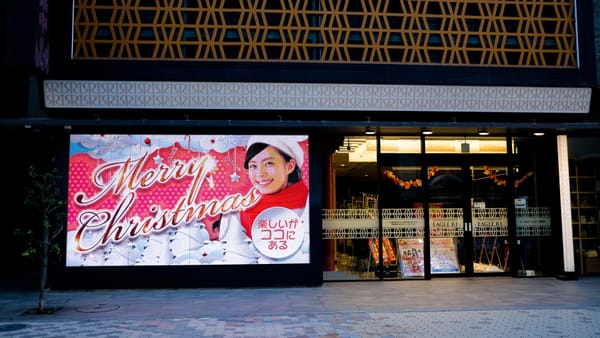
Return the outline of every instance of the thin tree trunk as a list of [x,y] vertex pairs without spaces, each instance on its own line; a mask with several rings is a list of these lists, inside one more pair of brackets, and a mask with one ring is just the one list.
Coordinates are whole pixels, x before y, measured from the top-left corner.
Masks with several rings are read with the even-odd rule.
[[38,309],[38,313],[43,313],[45,310],[45,299],[47,279],[48,267],[49,236],[50,230],[46,223],[44,229],[42,248],[41,271],[40,271]]

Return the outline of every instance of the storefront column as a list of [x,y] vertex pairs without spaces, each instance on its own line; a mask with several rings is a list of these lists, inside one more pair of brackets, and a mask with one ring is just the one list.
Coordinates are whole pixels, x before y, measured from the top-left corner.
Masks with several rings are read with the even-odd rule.
[[571,273],[575,272],[572,225],[571,206],[571,201],[569,179],[568,146],[566,135],[557,135],[557,145],[559,180],[560,197],[561,217],[562,240],[563,246],[563,271],[566,272]]
[[[323,209],[335,209],[335,168],[333,162],[333,154],[329,152],[326,161],[325,160],[326,166],[324,176],[325,176],[324,193],[324,202]],[[323,239],[323,271],[335,271],[335,239]]]

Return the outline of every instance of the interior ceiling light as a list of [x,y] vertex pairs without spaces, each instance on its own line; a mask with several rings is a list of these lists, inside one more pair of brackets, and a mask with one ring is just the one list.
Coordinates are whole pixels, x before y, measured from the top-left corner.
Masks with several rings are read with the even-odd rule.
[[[543,131],[539,130],[534,130],[533,135],[536,136],[544,136],[545,133]],[[532,118],[532,123],[535,129],[536,122],[535,117],[533,120]]]
[[432,135],[433,133],[433,131],[431,129],[427,128],[426,128],[422,130],[422,134],[425,135]]
[[375,130],[374,129],[370,127],[366,127],[365,132],[366,135],[373,135],[375,134]]
[[477,132],[479,136],[486,136],[490,134],[486,129],[481,129]]

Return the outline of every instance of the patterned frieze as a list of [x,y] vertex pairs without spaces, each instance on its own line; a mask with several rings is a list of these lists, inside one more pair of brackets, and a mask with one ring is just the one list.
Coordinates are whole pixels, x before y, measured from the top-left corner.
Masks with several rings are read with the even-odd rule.
[[361,111],[414,111],[437,112],[525,113],[588,113],[590,108],[591,88],[467,86],[397,85],[306,83],[263,83],[126,81],[67,80],[44,80],[44,103],[47,108],[100,109],[205,109],[284,110]]

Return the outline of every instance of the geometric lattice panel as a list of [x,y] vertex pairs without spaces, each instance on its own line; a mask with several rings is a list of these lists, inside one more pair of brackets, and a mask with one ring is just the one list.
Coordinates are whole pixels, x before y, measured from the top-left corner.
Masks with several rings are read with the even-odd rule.
[[79,0],[75,1],[73,29],[73,59],[185,60],[319,62],[358,63],[468,65],[577,68],[575,0],[425,0],[299,1],[204,0],[194,1],[164,0]]

